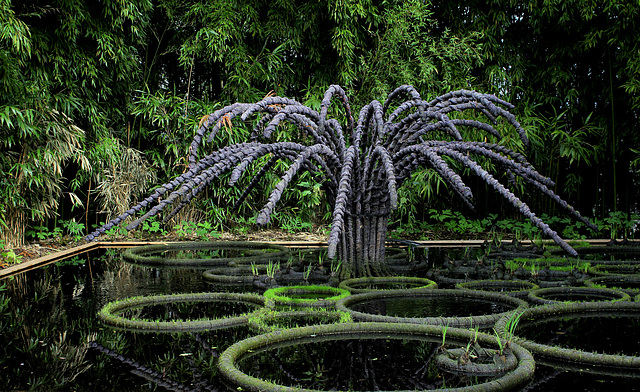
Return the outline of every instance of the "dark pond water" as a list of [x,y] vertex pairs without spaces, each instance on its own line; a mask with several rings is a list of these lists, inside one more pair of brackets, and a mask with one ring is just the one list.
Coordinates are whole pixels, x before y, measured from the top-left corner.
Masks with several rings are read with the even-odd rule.
[[229,248],[225,249],[192,249],[170,250],[146,254],[143,256],[159,256],[172,259],[204,259],[227,258],[244,258],[271,254],[279,252],[281,250],[272,248],[258,249],[248,249]]
[[[0,391],[150,391],[179,390],[184,391],[227,390],[221,381],[215,366],[218,354],[235,342],[256,334],[247,327],[199,333],[154,334],[123,331],[102,324],[97,318],[98,311],[109,302],[134,296],[211,291],[248,291],[252,286],[211,284],[202,278],[203,268],[161,268],[128,264],[121,261],[121,250],[102,250],[0,281]],[[437,377],[423,359],[433,350],[434,343],[407,344],[400,342],[378,344],[354,340],[347,343],[309,344],[306,349],[277,355],[295,378],[307,378],[312,386],[347,387],[354,382],[363,382],[366,388],[390,388],[435,385]],[[585,391],[638,390],[638,380],[565,371],[539,365],[533,385],[523,390],[534,391],[578,390]],[[502,311],[491,307],[496,305],[473,301],[449,303],[419,300],[383,305],[392,313],[406,317],[466,315]],[[169,306],[152,306],[127,314],[132,317],[155,319],[196,319],[206,316],[230,316],[245,311],[244,305],[222,304],[181,304]],[[613,350],[626,350],[626,339],[637,334],[638,328],[621,321],[599,327],[611,331],[607,336],[623,338],[623,342],[611,342]],[[279,365],[268,360],[269,354],[264,354],[257,369],[250,361],[242,365],[255,372],[277,376]],[[88,342],[95,342],[101,350],[90,348]],[[588,333],[590,328],[588,323],[579,330]],[[366,362],[368,367],[357,367]]]
[[193,303],[185,302],[168,305],[152,305],[140,307],[122,312],[122,316],[129,319],[139,319],[161,321],[183,320],[187,321],[234,316],[249,312],[254,309],[254,307],[241,303],[219,301],[212,303]]
[[351,283],[349,286],[354,289],[365,291],[382,290],[412,289],[422,287],[425,285],[421,283],[414,283],[406,282],[408,283],[402,282],[404,283],[378,283],[374,284],[358,283]]
[[439,371],[431,359],[438,351],[440,343],[436,341],[402,340],[378,340],[353,339],[318,343],[308,343],[270,350],[253,355],[240,362],[238,369],[254,377],[263,378],[268,374],[268,379],[280,385],[321,390],[353,390],[357,391],[378,390],[388,391],[399,390],[415,390],[461,387],[477,384],[490,379],[489,377],[467,377]]
[[505,312],[514,308],[506,304],[502,304],[494,302],[477,299],[454,297],[444,297],[414,298],[394,298],[378,299],[374,301],[365,301],[351,305],[350,308],[359,312],[396,317],[416,318],[435,317],[464,317],[500,313]]
[[[166,258],[185,259],[198,259],[221,258],[237,258],[241,257],[254,256],[258,254],[262,254],[263,250],[249,249],[245,250],[237,249],[188,249],[190,250],[168,251],[163,251],[153,255],[161,256]],[[270,250],[274,252],[278,250]]]
[[581,302],[585,302],[608,301],[616,299],[618,297],[604,295],[600,295],[591,293],[588,294],[584,293],[557,293],[553,294],[545,294],[541,296],[543,299],[564,302],[562,301]]

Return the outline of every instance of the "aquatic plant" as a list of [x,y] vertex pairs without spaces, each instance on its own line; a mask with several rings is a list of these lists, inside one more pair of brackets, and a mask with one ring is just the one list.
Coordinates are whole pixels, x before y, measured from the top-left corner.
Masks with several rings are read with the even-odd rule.
[[[514,310],[500,311],[505,308],[515,309],[520,311],[528,306],[524,300],[495,293],[471,290],[443,289],[429,289],[425,290],[380,290],[354,294],[341,299],[336,304],[336,309],[350,314],[355,321],[421,324],[426,324],[443,326],[447,325],[454,328],[468,328],[475,326],[483,329],[492,327],[504,314],[511,314]],[[496,305],[487,310],[487,314],[476,314],[462,317],[458,314],[454,315],[446,315],[444,310],[433,316],[423,311],[415,313],[408,312],[395,314],[391,310],[389,314],[372,312],[370,308],[365,306],[357,306],[390,300],[403,301],[411,301],[411,310],[422,309],[418,304],[422,301],[436,301],[443,306],[447,302],[454,304],[453,308],[460,311],[463,302],[472,301],[477,305],[479,301]]]
[[180,320],[161,321],[157,320],[133,319],[126,317],[126,311],[132,309],[139,309],[145,306],[155,305],[185,303],[220,302],[226,302],[245,305],[251,308],[265,306],[264,297],[254,294],[230,293],[208,293],[192,293],[131,297],[107,303],[98,314],[98,318],[105,324],[122,329],[146,332],[189,332],[222,329],[247,324],[247,314],[212,319]]
[[277,310],[273,307],[262,307],[251,313],[248,317],[248,326],[253,330],[263,333],[295,327],[309,325],[352,322],[350,315],[344,312],[318,307],[297,307],[293,309]]
[[[229,385],[245,391],[289,392],[298,391],[343,390],[340,385],[332,385],[327,388],[314,388],[303,385],[289,386],[264,378],[264,374],[247,373],[239,366],[240,359],[248,353],[264,352],[291,347],[307,352],[299,348],[309,343],[332,342],[354,339],[366,339],[370,341],[410,341],[410,347],[423,342],[438,343],[445,333],[442,327],[433,325],[419,324],[358,322],[316,325],[281,330],[251,337],[237,342],[225,350],[220,356],[217,369]],[[512,371],[504,373],[494,379],[480,379],[472,385],[448,388],[443,385],[443,390],[452,391],[495,391],[514,390],[530,381],[535,371],[535,364],[532,355],[515,343],[511,346],[517,363]],[[471,331],[450,327],[446,332],[447,338],[454,342],[466,341],[475,336]],[[391,378],[405,370],[396,365],[396,369],[381,376],[376,376],[376,371],[370,370],[367,377],[361,377],[355,389],[366,382],[376,382],[376,378]],[[496,339],[492,336],[482,333],[477,335],[477,340],[485,346],[497,347]],[[420,372],[413,370],[413,374],[427,374],[430,372]],[[358,357],[358,353],[352,352],[351,356]],[[360,370],[362,366],[354,366]],[[301,366],[296,363],[296,369]],[[427,388],[414,388],[422,390]]]
[[264,296],[267,306],[314,307],[333,308],[337,301],[350,295],[350,292],[344,289],[329,286],[307,285],[302,286],[284,286],[269,289],[265,291]]
[[[640,309],[640,303],[628,301],[598,301],[596,302],[560,302],[528,308],[519,313],[505,314],[496,322],[494,330],[505,341],[518,344],[528,350],[540,360],[556,368],[563,369],[590,369],[598,374],[629,375],[637,375],[640,370],[640,356],[633,352],[629,353],[611,353],[591,351],[585,351],[575,348],[564,339],[559,339],[560,336],[585,338],[584,334],[590,331],[596,331],[597,338],[589,337],[591,346],[596,340],[609,341],[603,333],[606,329],[600,329],[594,326],[594,321],[599,317],[608,320],[628,318],[636,323]],[[557,321],[564,320],[571,324],[571,332],[563,335],[559,335],[557,325],[553,329],[547,328],[543,323],[547,321]],[[526,338],[522,328],[535,329],[537,338],[533,341]],[[583,330],[578,327],[578,319],[585,319]],[[632,350],[633,346],[628,342],[624,344]],[[551,337],[545,335],[547,331],[551,331]]]
[[341,281],[339,285],[339,288],[347,290],[353,294],[383,290],[399,289],[404,290],[429,290],[438,288],[437,283],[429,279],[417,277],[405,276],[392,276],[390,277],[365,277],[349,279]]
[[280,271],[280,264],[279,262],[275,263],[273,263],[270,259],[267,266],[266,274],[268,278],[274,279],[275,277],[276,272]]
[[[282,97],[268,97],[256,103],[237,103],[224,107],[205,118],[191,143],[188,171],[158,188],[147,198],[87,236],[89,242],[129,217],[140,215],[125,228],[132,230],[149,218],[163,211],[165,221],[174,216],[215,179],[230,172],[229,186],[234,186],[251,165],[262,165],[236,203],[241,204],[265,175],[280,161],[289,162],[289,166],[256,218],[258,224],[267,224],[286,188],[301,171],[308,171],[320,184],[333,208],[331,229],[328,239],[328,257],[342,259],[341,278],[390,275],[384,256],[388,220],[391,213],[398,205],[398,188],[420,167],[433,168],[468,207],[472,207],[472,192],[455,169],[461,168],[481,179],[569,253],[575,255],[575,250],[568,245],[521,200],[489,172],[489,166],[513,179],[518,177],[548,196],[576,218],[592,225],[550,189],[554,183],[536,171],[522,155],[499,144],[464,140],[458,128],[466,128],[500,139],[500,134],[492,125],[475,119],[464,119],[453,112],[475,111],[494,124],[500,117],[514,128],[524,144],[529,144],[525,132],[509,109],[512,105],[492,95],[466,90],[455,91],[425,102],[412,86],[404,85],[391,92],[384,103],[375,100],[363,107],[355,121],[345,90],[333,84],[326,92],[318,112],[294,100]],[[247,121],[255,116],[259,117],[248,141],[205,153],[202,140],[212,141],[221,128],[231,129],[235,120]],[[279,141],[274,135],[281,124],[288,124],[296,129],[299,141]],[[340,103],[332,111],[344,117],[342,123],[328,116],[334,98]],[[396,104],[405,95],[409,100]]]
[[574,302],[621,301],[631,301],[630,295],[622,291],[607,288],[581,287],[562,286],[558,287],[554,287],[540,288],[529,292],[527,298],[530,303],[538,305],[555,303],[560,302]]

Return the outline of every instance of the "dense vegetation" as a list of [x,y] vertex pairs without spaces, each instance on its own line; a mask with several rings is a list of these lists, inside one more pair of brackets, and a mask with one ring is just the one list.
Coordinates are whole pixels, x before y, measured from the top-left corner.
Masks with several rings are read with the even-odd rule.
[[[28,229],[59,226],[58,218],[89,231],[97,224],[124,211],[153,184],[162,183],[185,172],[190,143],[202,117],[234,101],[254,102],[271,93],[292,98],[318,110],[323,93],[330,84],[342,84],[355,107],[384,97],[398,85],[413,84],[425,100],[462,87],[494,94],[516,105],[514,111],[532,143],[527,148],[505,127],[505,146],[525,153],[539,170],[556,181],[556,192],[596,219],[609,216],[610,211],[633,212],[637,211],[638,113],[640,106],[640,45],[633,31],[640,20],[640,4],[623,1],[593,2],[583,0],[527,2],[512,0],[458,1],[345,1],[315,2],[195,0],[20,1],[0,0],[0,237],[8,247],[21,244]],[[423,221],[433,215],[429,210],[464,209],[464,205],[452,205],[446,186],[431,170],[416,172],[400,194],[396,221]],[[277,224],[307,223],[327,214],[322,190],[302,174],[271,221]],[[204,219],[217,225],[241,194],[218,183],[203,193],[197,209],[182,211],[178,221]],[[494,213],[509,217],[514,211],[507,206],[489,202],[477,199],[480,216]],[[251,129],[232,127],[215,143],[232,144],[247,138]],[[532,204],[533,211],[556,213],[549,201],[541,198]],[[263,205],[269,194],[257,192],[246,205]],[[238,213],[249,220],[256,213],[243,206]],[[277,170],[264,179],[272,185],[280,179]]]

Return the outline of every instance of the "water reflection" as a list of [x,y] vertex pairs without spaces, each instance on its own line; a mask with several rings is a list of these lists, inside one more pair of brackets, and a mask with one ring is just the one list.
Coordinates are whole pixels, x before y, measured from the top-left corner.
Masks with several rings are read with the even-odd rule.
[[[243,327],[193,334],[147,334],[115,330],[100,323],[95,315],[108,302],[133,296],[211,291],[233,291],[252,290],[251,286],[213,285],[203,280],[201,268],[164,268],[135,265],[123,262],[120,250],[98,250],[82,256],[73,261],[58,263],[0,281],[0,390],[23,390],[132,391],[164,389],[201,391],[227,389],[219,380],[216,368],[217,355],[232,344],[253,334],[248,328]],[[321,388],[347,388],[357,379],[365,379],[364,389],[400,387],[400,380],[409,380],[411,374],[423,375],[417,371],[430,372],[425,362],[409,364],[419,355],[411,352],[407,361],[396,358],[386,362],[376,363],[400,348],[352,343],[332,348],[322,348],[345,359],[340,362],[332,356],[296,363],[289,354],[278,356],[287,359],[287,367],[296,371],[294,378],[313,378],[311,386]],[[635,382],[625,378],[560,371],[541,365],[532,384],[525,391],[583,390],[588,391],[634,390]],[[338,379],[339,373],[348,371],[347,354],[363,355],[361,360],[371,364],[370,371],[380,377],[371,380],[363,373],[354,373],[343,379]],[[408,303],[402,306],[423,315],[442,305]],[[437,384],[433,379],[419,378],[415,384],[404,384],[406,388],[424,388]],[[199,317],[213,311],[206,308],[194,308]],[[422,355],[428,355],[433,347],[416,347],[411,350],[421,350]],[[266,360],[262,372],[276,365]],[[612,337],[623,334],[629,336],[629,332],[615,332]],[[462,304],[446,305],[455,308]],[[386,304],[387,310],[394,307]]]

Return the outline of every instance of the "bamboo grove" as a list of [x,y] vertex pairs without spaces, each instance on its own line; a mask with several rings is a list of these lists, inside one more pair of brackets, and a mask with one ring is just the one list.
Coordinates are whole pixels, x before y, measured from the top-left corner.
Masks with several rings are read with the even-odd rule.
[[[461,88],[489,93],[515,105],[514,111],[531,144],[525,147],[519,137],[501,128],[504,146],[526,155],[529,161],[555,182],[554,191],[594,218],[603,219],[612,211],[637,212],[639,166],[640,48],[635,32],[640,8],[635,2],[539,1],[484,0],[437,2],[417,0],[395,1],[269,1],[235,2],[226,0],[175,2],[163,0],[82,1],[59,0],[1,1],[0,8],[0,240],[8,247],[19,246],[42,226],[52,231],[64,220],[84,225],[84,235],[141,199],[151,184],[165,183],[185,172],[190,145],[202,117],[234,102],[257,102],[270,92],[291,98],[319,112],[322,95],[332,83],[343,86],[354,106],[361,107],[404,84],[411,84],[427,100]],[[446,182],[433,169],[414,171],[415,181],[404,181],[395,222],[427,221],[428,207],[462,209],[465,202],[446,207],[451,200]],[[218,222],[241,194],[237,188],[209,189],[197,206],[207,219]],[[284,219],[320,217],[329,212],[316,208],[326,204],[287,196],[272,221],[280,225]],[[509,219],[514,216],[509,206],[479,200],[485,192],[476,192],[476,207],[484,215],[496,213]],[[550,199],[534,194],[528,204],[537,211],[553,215],[560,212]],[[264,205],[270,195],[252,193],[242,212],[248,216],[247,205]],[[238,129],[223,142],[232,145],[249,138]],[[278,180],[273,171],[266,172],[265,181]],[[304,183],[314,183],[303,173]]]

